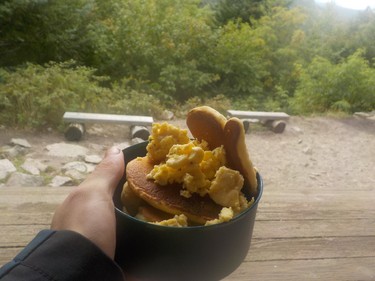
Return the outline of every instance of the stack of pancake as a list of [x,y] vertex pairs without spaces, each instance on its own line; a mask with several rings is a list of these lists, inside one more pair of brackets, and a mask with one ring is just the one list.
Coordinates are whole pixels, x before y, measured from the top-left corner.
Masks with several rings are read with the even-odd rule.
[[[190,225],[203,225],[207,222],[218,218],[218,216],[223,207],[214,202],[208,195],[202,196],[193,192],[189,198],[181,196],[181,184],[177,183],[168,184],[168,186],[161,186],[146,177],[154,167],[154,164],[148,156],[144,157],[135,159],[129,162],[126,168],[126,175],[127,181],[124,187],[122,195],[122,200],[127,212],[133,216],[137,216],[149,222],[158,222],[172,218],[176,215],[184,214],[187,218]],[[224,145],[228,168],[239,171],[242,175],[244,179],[243,193],[250,198],[257,196],[257,186],[256,173],[249,156],[245,141],[245,134],[243,123],[237,118],[231,118],[227,120],[222,114],[210,107],[206,106],[201,106],[193,109],[188,113],[186,121],[188,127],[193,137],[199,141],[205,140],[211,150]]]

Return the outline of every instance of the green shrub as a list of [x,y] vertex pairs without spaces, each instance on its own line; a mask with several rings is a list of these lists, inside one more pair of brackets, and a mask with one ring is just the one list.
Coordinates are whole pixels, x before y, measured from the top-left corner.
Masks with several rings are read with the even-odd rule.
[[302,72],[301,78],[294,97],[291,102],[292,107],[295,113],[299,114],[310,113],[316,113],[330,111],[342,111],[350,113],[358,111],[372,111],[375,107],[375,69],[370,67],[367,60],[362,57],[363,51],[359,50],[339,64],[333,64],[326,59],[319,57],[315,58],[305,71]]
[[149,115],[158,118],[160,117],[163,111],[163,107],[158,99],[151,95],[144,92],[139,92],[135,90],[131,90],[124,94],[121,98],[116,101],[111,105],[110,104],[110,109],[114,112],[119,114],[136,115]]
[[183,104],[179,106],[176,114],[178,117],[185,118],[189,110],[190,110],[195,107],[204,105],[209,106],[215,109],[221,113],[225,116],[226,114],[226,110],[231,109],[231,103],[230,99],[229,99],[223,95],[220,94],[216,96],[211,98],[201,97],[195,97],[191,98],[188,100]]
[[29,64],[17,68],[13,71],[2,69],[0,74],[1,78],[0,87],[0,119],[2,124],[9,126],[36,128],[50,127],[57,128],[62,122],[62,116],[65,111],[84,111],[95,112],[106,111],[111,97],[111,92],[110,90],[100,86],[100,82],[107,78],[94,76],[94,69],[79,66],[75,66],[73,61],[62,63],[50,63],[44,66]]

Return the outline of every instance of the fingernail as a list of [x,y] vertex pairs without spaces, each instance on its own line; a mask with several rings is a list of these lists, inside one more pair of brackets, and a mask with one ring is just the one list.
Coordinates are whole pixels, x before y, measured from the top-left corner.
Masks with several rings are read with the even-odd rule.
[[111,147],[107,152],[107,154],[116,155],[114,154],[119,154],[121,152],[121,148],[120,150],[119,148],[114,146],[115,147]]

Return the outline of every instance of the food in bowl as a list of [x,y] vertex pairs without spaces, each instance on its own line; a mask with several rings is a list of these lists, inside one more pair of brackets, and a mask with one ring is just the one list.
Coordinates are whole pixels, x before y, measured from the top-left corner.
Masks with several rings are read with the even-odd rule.
[[125,212],[139,219],[159,225],[181,227],[216,224],[229,221],[252,205],[258,192],[256,172],[250,159],[245,140],[245,133],[242,122],[236,118],[227,119],[217,111],[207,106],[193,108],[188,114],[186,122],[193,139],[189,137],[188,130],[181,129],[165,122],[153,124],[152,131],[146,148],[147,152],[146,156],[135,158],[126,165],[126,179],[121,196],[122,201]]

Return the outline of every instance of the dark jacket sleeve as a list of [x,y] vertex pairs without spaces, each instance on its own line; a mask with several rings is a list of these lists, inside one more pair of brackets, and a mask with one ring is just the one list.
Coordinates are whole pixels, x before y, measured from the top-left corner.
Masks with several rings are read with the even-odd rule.
[[43,230],[10,262],[0,269],[0,281],[6,281],[25,280],[32,281],[34,280],[47,281],[84,281],[88,280],[93,281],[99,280],[102,281],[106,280],[111,281],[124,280],[123,274],[119,266],[95,245],[89,240],[77,233],[72,231],[63,231]]

